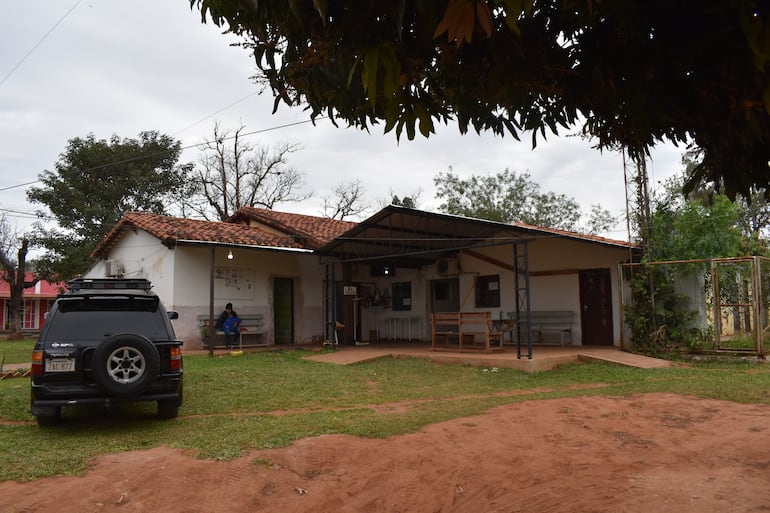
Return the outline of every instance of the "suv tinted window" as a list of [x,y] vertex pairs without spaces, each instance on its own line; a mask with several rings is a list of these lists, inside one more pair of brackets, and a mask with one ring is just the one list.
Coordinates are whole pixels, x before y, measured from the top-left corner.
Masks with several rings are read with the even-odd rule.
[[[152,340],[170,338],[163,316],[157,314],[158,300],[151,298],[134,297],[130,298],[100,297],[98,298],[65,298],[59,301],[55,322],[50,323],[47,339],[59,341],[98,340],[119,333],[134,333],[142,335]],[[99,312],[98,316],[93,314]]]

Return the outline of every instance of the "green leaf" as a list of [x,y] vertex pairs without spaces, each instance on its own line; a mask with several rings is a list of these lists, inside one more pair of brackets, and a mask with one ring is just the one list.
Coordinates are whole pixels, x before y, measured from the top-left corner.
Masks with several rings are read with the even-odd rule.
[[328,0],[313,0],[314,7],[322,19],[325,21],[327,17],[328,11]]
[[432,119],[429,113],[422,104],[416,104],[415,107],[416,115],[419,121],[419,128],[420,132],[424,137],[428,138],[434,130]]
[[354,77],[355,73],[357,69],[361,59],[357,57],[354,61],[354,62],[349,71],[347,81],[347,85],[350,86]]
[[386,46],[381,49],[380,58],[382,69],[383,82],[382,89],[383,94],[386,98],[393,97],[396,93],[400,86],[401,66],[394,50],[391,46]]
[[768,114],[770,114],[770,83],[769,83],[764,92],[763,97],[765,109]]
[[380,51],[379,48],[372,48],[365,53],[364,58],[364,65],[361,77],[362,85],[367,92],[369,100],[372,106],[376,106],[378,68]]
[[505,11],[506,19],[506,23],[511,30],[517,35],[520,35],[520,28],[518,24],[518,20],[520,15],[524,9],[524,0],[502,0],[498,3],[502,4]]

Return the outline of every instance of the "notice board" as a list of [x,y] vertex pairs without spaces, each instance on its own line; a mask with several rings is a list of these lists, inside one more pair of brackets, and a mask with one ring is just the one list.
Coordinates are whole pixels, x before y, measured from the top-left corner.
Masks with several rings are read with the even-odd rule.
[[255,273],[254,269],[228,266],[215,266],[215,298],[229,300],[253,300],[255,297]]

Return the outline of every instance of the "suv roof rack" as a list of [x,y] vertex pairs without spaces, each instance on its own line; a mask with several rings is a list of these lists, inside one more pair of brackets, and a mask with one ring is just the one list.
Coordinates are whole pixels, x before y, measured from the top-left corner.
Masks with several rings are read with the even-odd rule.
[[131,279],[97,278],[79,278],[67,281],[67,286],[70,291],[105,289],[136,289],[148,291],[152,288],[150,280],[137,278]]

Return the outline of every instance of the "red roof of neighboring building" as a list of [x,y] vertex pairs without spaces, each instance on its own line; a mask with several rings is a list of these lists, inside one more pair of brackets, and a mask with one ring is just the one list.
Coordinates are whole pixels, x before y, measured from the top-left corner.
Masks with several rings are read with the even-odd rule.
[[[24,289],[23,298],[56,298],[65,288],[65,282],[56,282],[54,283],[43,280],[37,282],[34,286],[30,287]],[[6,281],[0,280],[0,298],[10,298],[10,285]],[[25,278],[26,281],[34,281],[34,273],[26,273]]]

